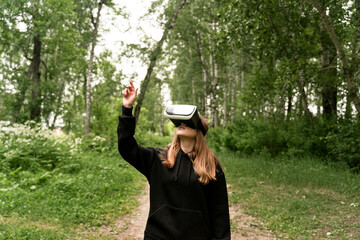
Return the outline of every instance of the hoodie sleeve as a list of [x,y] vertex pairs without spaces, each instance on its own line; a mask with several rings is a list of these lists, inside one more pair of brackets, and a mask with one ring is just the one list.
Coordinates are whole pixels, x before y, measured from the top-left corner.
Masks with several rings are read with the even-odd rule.
[[132,108],[127,108],[122,105],[122,115],[119,116],[119,121],[117,129],[118,141],[118,148],[119,152],[124,159],[134,167],[148,179],[149,179],[150,175],[150,170],[153,160],[155,149],[151,148],[145,148],[139,145],[134,138],[135,130],[136,123],[135,118],[132,114]]
[[211,227],[213,229],[212,240],[231,240],[230,227],[229,206],[228,201],[227,188],[226,183],[225,176],[224,172],[220,169],[220,170],[217,174],[217,180],[211,182],[210,193],[208,200],[208,204],[210,213]]

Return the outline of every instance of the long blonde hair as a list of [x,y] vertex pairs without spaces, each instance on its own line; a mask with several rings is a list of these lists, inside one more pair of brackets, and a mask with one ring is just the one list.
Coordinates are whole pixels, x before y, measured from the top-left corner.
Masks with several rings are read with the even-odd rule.
[[[193,152],[190,153],[189,156],[193,163],[194,170],[199,176],[199,180],[202,184],[206,185],[212,180],[216,180],[216,173],[217,165],[220,165],[219,160],[206,144],[205,136],[203,134],[198,128],[197,131],[195,146]],[[180,138],[176,135],[175,135],[167,153],[168,154],[164,156],[160,156],[163,161],[163,164],[167,167],[172,169],[175,164],[177,155],[181,148],[180,142]],[[207,133],[208,130],[208,125],[204,117],[199,114],[202,123]]]

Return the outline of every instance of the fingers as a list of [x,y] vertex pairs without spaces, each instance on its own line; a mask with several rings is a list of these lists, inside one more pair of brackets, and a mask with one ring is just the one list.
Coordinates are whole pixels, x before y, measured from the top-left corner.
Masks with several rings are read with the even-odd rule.
[[126,86],[126,89],[129,90],[129,92],[135,91],[135,88],[132,81],[130,79],[129,84],[130,85]]
[[135,87],[132,81],[130,79],[129,84],[131,85],[126,86],[124,91],[123,92],[123,96],[127,98],[130,95],[134,95],[136,98],[138,89],[135,89]]
[[127,98],[125,97],[127,97],[129,93],[128,89],[125,89],[123,92],[123,97]]

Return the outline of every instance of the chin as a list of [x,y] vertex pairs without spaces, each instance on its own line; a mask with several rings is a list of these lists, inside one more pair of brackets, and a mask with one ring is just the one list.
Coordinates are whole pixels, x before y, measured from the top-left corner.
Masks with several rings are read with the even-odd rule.
[[181,130],[177,130],[176,133],[177,136],[183,136],[184,134],[185,133]]
[[176,133],[177,136],[180,137],[189,137],[196,138],[196,132],[194,133],[193,131],[189,130],[178,130]]

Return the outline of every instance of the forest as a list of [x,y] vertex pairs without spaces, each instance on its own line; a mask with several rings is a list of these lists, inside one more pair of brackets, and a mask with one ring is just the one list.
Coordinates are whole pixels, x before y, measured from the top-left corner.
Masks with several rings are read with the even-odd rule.
[[[1,0],[0,11],[0,239],[95,239],[112,237],[95,235],[96,227],[111,224],[117,217],[131,212],[136,206],[136,197],[144,187],[144,179],[122,160],[117,151],[116,127],[122,104],[122,91],[131,79],[140,90],[133,110],[137,120],[136,137],[139,143],[148,146],[165,146],[170,143],[174,130],[172,123],[163,115],[167,103],[196,105],[211,127],[207,136],[207,143],[224,164],[229,182],[233,187],[230,202],[234,204],[242,203],[246,213],[258,218],[264,228],[271,230],[276,237],[295,239],[355,239],[360,236],[360,174],[360,0],[170,0],[136,1],[148,7],[140,20],[157,26],[162,32],[156,37],[140,27],[137,41],[125,42],[111,34],[111,26],[121,26],[125,36],[132,13],[122,0]],[[114,48],[104,43],[104,36],[121,42]],[[129,60],[134,68],[146,67],[146,71],[128,73]],[[276,202],[272,202],[274,189],[278,192]],[[322,205],[326,200],[328,208]],[[305,195],[309,202],[304,203]]]

